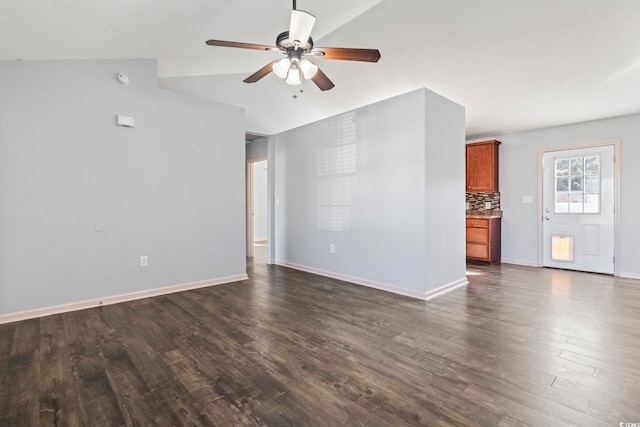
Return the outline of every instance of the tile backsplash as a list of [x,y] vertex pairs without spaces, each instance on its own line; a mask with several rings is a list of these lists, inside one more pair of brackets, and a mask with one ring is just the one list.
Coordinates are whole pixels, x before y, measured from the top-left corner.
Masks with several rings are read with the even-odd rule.
[[[468,203],[469,208],[468,206],[467,210],[477,210],[481,211],[486,210],[500,210],[500,192],[466,192],[466,203]],[[491,202],[491,208],[489,209],[486,208],[486,202]]]

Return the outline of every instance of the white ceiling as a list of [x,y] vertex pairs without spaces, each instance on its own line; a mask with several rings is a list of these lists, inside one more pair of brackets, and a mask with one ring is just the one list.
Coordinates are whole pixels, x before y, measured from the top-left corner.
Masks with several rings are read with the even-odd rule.
[[303,85],[304,92],[294,100],[295,90],[271,74],[255,84],[245,84],[241,80],[277,57],[278,53],[205,46],[208,38],[273,45],[277,34],[288,29],[291,0],[91,0],[0,0],[0,60],[157,58],[160,87],[246,108],[247,131],[260,134],[273,134],[424,86],[466,107],[468,138],[481,137],[640,112],[640,0],[360,0],[351,2],[334,0],[298,0],[297,7],[318,17],[313,35],[316,46],[378,48],[383,56],[378,64],[317,59],[318,64],[337,86],[331,91],[321,92],[311,83]]

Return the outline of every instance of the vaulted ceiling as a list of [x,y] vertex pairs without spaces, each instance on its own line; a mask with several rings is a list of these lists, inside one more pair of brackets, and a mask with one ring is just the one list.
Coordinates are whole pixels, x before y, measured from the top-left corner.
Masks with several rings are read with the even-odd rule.
[[288,29],[291,0],[130,0],[86,1],[0,0],[0,60],[157,58],[160,87],[246,108],[246,131],[267,136],[424,86],[466,107],[468,137],[482,137],[640,112],[640,0],[361,0],[348,2],[335,0],[298,0],[297,7],[318,17],[312,36],[317,46],[378,48],[383,56],[378,64],[317,59],[318,64],[337,86],[330,91],[321,92],[309,81],[300,88],[289,86],[272,74],[252,85],[241,80],[280,55],[272,52],[205,46],[207,38],[273,45],[277,34]]

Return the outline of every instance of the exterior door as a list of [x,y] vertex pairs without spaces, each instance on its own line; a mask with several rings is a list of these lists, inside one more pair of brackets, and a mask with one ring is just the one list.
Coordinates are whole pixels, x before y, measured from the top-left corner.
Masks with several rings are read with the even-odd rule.
[[614,274],[615,200],[615,182],[614,145],[600,146],[543,153],[543,266],[609,274]]

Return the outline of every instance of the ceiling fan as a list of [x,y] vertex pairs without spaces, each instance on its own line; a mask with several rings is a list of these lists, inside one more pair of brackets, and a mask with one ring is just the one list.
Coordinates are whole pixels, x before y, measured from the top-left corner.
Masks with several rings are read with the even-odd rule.
[[335,60],[344,60],[370,62],[377,62],[380,58],[380,52],[376,49],[348,48],[314,48],[313,40],[310,35],[316,19],[312,14],[296,9],[296,0],[293,0],[293,9],[291,13],[290,30],[279,34],[276,39],[276,46],[217,40],[209,40],[205,43],[210,46],[218,46],[281,52],[285,57],[281,59],[272,61],[244,80],[245,83],[255,83],[273,71],[279,77],[285,79],[286,83],[293,85],[300,85],[304,79],[310,79],[323,91],[332,89],[335,85],[308,57],[314,57]]

